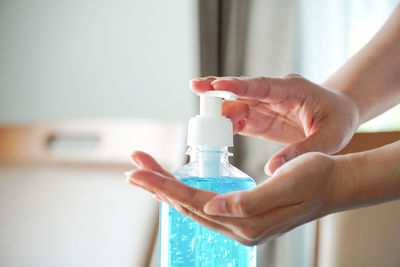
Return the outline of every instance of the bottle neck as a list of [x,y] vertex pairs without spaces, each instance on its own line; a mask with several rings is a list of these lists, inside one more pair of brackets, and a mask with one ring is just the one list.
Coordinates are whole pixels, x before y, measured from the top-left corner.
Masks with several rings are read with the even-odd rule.
[[211,161],[217,161],[221,163],[228,163],[228,157],[232,155],[233,154],[228,151],[228,146],[203,146],[198,145],[194,146],[189,146],[187,153],[190,157],[190,162]]
[[222,177],[223,173],[224,165],[228,164],[228,158],[230,154],[227,146],[218,147],[214,146],[190,146],[188,150],[188,154],[190,155],[190,162],[196,164],[199,169],[199,177],[207,177],[211,178]]

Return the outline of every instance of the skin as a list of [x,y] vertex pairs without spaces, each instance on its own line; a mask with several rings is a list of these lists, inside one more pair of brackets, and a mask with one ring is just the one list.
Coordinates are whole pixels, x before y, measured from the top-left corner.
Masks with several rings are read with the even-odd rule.
[[191,81],[191,89],[196,92],[204,92],[210,90],[226,90],[234,92],[240,97],[236,102],[224,102],[223,113],[232,120],[235,133],[271,140],[288,145],[270,159],[266,166],[266,172],[273,174],[271,178],[252,189],[224,194],[219,194],[190,187],[178,181],[151,157],[143,152],[133,152],[132,159],[139,169],[127,174],[129,182],[150,192],[159,200],[168,203],[183,214],[188,216],[205,226],[247,245],[255,245],[272,239],[302,224],[331,213],[380,203],[400,198],[400,166],[397,161],[400,156],[400,141],[375,150],[342,156],[331,156],[322,153],[335,153],[345,146],[359,125],[400,102],[400,4],[382,28],[371,41],[326,81],[321,85],[315,84],[296,74],[291,74],[281,77],[260,77],[256,78],[238,77],[211,77],[199,78]]

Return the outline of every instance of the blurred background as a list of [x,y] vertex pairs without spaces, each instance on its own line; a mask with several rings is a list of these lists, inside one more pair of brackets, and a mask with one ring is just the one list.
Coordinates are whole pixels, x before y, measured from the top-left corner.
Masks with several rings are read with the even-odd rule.
[[[397,4],[397,0],[201,0],[78,0],[0,0],[0,186],[0,266],[154,266],[157,261],[157,203],[138,190],[126,187],[122,172],[131,167],[127,157],[128,152],[138,149],[149,151],[171,171],[184,163],[186,121],[198,111],[198,99],[188,88],[188,80],[199,76],[278,75],[296,72],[320,84],[369,40],[383,24]],[[259,266],[317,266],[315,222],[301,227],[259,248]],[[264,140],[236,137],[233,163],[260,182],[265,179],[264,164],[281,146]],[[400,131],[400,107],[397,106],[379,117],[361,126],[359,131]],[[339,266],[332,260],[329,266]]]

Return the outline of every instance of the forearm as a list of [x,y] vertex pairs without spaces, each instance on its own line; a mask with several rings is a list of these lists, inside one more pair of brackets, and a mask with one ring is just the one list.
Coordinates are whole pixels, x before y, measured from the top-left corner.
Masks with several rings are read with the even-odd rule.
[[338,179],[335,201],[334,211],[344,210],[349,209],[372,205],[397,199],[400,199],[400,166],[399,162],[400,154],[400,141],[377,149],[359,153],[350,154],[342,156],[337,156],[338,166],[337,180]]
[[396,104],[400,102],[400,5],[398,5],[391,16],[385,24],[369,43],[356,54],[324,83],[325,87],[338,90],[349,96],[355,104],[359,112],[359,116],[360,124],[380,114]]

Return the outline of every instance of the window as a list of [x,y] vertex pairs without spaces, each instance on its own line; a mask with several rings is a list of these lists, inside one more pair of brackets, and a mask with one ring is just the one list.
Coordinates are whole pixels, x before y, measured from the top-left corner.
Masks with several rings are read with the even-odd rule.
[[[316,82],[323,82],[331,74],[340,67],[343,63],[365,45],[374,35],[384,23],[398,3],[398,0],[328,0],[324,1],[312,0],[301,0],[300,5],[300,48],[298,49],[300,53],[300,72],[310,79]],[[364,124],[359,128],[359,131],[379,131],[400,130],[400,106],[398,105],[383,114]]]

